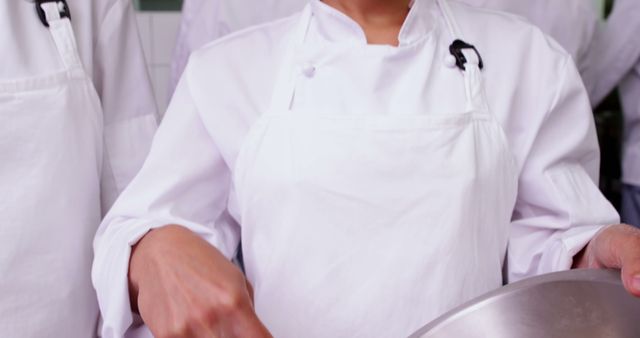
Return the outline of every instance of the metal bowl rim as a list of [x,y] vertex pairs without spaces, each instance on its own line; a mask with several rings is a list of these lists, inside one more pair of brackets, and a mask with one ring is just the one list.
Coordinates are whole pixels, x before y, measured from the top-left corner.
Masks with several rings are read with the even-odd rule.
[[545,284],[561,282],[589,282],[609,284],[622,285],[619,271],[615,270],[591,269],[575,269],[571,270],[551,273],[530,278],[509,284],[464,303],[449,311],[432,321],[410,336],[410,338],[419,338],[431,331],[460,317],[471,311],[497,301],[503,298],[525,290]]

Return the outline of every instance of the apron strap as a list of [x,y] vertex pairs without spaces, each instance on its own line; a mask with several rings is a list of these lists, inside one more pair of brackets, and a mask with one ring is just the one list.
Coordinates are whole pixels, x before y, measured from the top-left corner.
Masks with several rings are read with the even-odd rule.
[[36,11],[40,20],[45,27],[49,27],[49,23],[47,21],[46,14],[42,8],[41,4],[49,2],[58,3],[58,7],[59,11],[61,17],[71,18],[70,11],[66,0],[34,0],[36,5]]
[[37,1],[36,4],[39,13],[43,15],[59,54],[64,66],[68,70],[83,68],[80,58],[74,33],[70,20],[69,11],[65,1],[60,1]]
[[488,111],[489,109],[484,89],[483,78],[481,70],[484,66],[480,54],[474,46],[465,42],[465,37],[455,17],[447,0],[436,0],[443,14],[447,26],[454,39],[450,47],[450,52],[456,60],[456,65],[463,74],[467,101],[467,110],[483,110]]

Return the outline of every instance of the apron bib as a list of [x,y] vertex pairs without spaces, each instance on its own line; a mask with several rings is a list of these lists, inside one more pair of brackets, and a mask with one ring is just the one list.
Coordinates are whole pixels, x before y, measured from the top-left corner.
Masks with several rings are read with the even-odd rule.
[[50,2],[41,6],[59,54],[40,57],[60,57],[65,67],[62,71],[41,77],[9,81],[0,81],[0,157],[3,161],[0,171],[0,214],[2,218],[0,224],[0,337],[47,337],[84,338],[95,336],[98,313],[97,303],[90,279],[90,271],[92,260],[92,240],[101,218],[100,201],[100,179],[102,163],[102,111],[97,94],[81,63],[72,27],[68,18],[61,18],[59,4]]
[[[517,190],[517,175],[503,130],[489,110],[485,98],[478,56],[465,52],[466,70],[461,72],[465,85],[468,110],[458,113],[422,112],[415,106],[416,114],[368,114],[355,108],[351,114],[335,114],[330,111],[312,112],[292,109],[300,67],[306,63],[299,55],[313,14],[309,6],[303,13],[275,87],[271,108],[253,126],[239,154],[234,173],[235,200],[242,231],[244,261],[247,275],[254,287],[256,312],[277,338],[316,337],[398,337],[407,336],[437,316],[463,302],[502,285],[502,269],[507,247],[509,226]],[[462,38],[445,0],[438,0],[439,5],[454,37]]]

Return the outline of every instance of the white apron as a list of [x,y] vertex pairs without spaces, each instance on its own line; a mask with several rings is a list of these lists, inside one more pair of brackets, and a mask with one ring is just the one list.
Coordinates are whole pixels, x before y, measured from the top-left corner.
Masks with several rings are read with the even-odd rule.
[[[412,115],[401,112],[373,115],[354,107],[350,115],[337,115],[330,111],[303,111],[294,109],[296,84],[300,77],[300,67],[306,63],[301,52],[313,14],[308,6],[298,26],[275,88],[271,108],[255,124],[239,154],[234,172],[235,207],[242,227],[243,251],[247,275],[255,290],[255,310],[274,336],[280,338],[319,337],[345,338],[398,337],[407,336],[432,319],[462,302],[501,286],[510,222],[517,192],[517,174],[502,128],[488,109],[476,54],[465,49],[466,71],[460,71],[460,80],[465,81],[466,93],[455,93],[446,100],[467,99],[468,110],[455,114],[425,111],[417,106]],[[453,37],[462,38],[445,0],[438,0]],[[340,47],[317,71],[348,55],[349,50]],[[314,70],[302,67],[308,77]]]
[[[100,200],[100,179],[102,163],[102,113],[98,97],[90,79],[84,70],[79,57],[72,27],[68,18],[60,17],[58,3],[46,3],[42,5],[57,52],[40,58],[60,58],[66,68],[40,77],[0,82],[0,190],[0,337],[15,338],[40,338],[45,337],[86,338],[95,336],[98,313],[97,303],[90,279],[90,270],[92,259],[92,239],[101,219]],[[33,20],[38,20],[35,10]]]

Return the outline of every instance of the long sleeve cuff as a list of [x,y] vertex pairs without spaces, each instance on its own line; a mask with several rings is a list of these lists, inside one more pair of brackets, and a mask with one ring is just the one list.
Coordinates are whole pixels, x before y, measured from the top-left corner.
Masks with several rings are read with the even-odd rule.
[[[123,337],[136,338],[148,337],[149,331],[143,327],[134,328],[128,332],[134,322],[139,322],[131,311],[128,285],[128,274],[131,251],[133,246],[152,229],[158,228],[171,224],[182,224],[168,220],[145,220],[135,219],[127,220],[117,219],[112,221],[105,233],[97,237],[94,244],[95,250],[95,257],[92,274],[93,281],[103,318],[101,333],[101,338],[119,338]],[[193,231],[218,248],[224,248],[224,243],[218,241],[219,237],[210,228],[195,224],[182,225]]]
[[572,266],[574,262],[574,257],[584,249],[588,245],[591,240],[605,225],[600,226],[585,226],[573,228],[562,234],[559,239],[552,242],[544,253],[540,262],[538,274],[548,273],[569,270]]

